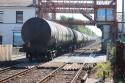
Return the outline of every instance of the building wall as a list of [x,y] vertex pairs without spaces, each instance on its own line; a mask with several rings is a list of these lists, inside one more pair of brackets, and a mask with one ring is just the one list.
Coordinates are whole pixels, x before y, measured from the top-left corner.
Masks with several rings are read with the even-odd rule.
[[16,11],[23,11],[23,22],[24,22],[28,19],[35,16],[35,8],[33,7],[10,7],[12,8],[6,7],[7,8],[3,7],[1,9],[0,7],[0,11],[3,11],[3,23],[16,23]]
[[[118,29],[119,31],[117,32],[122,32],[122,22],[118,22]],[[125,33],[125,21],[124,24],[124,28],[123,32]]]
[[[31,7],[9,7],[11,8],[7,7],[2,7],[4,8],[0,7],[0,11],[3,11],[3,23],[0,23],[0,33],[2,36],[2,44],[13,44],[13,32],[20,32],[21,30],[21,28],[24,22],[30,18],[35,16],[35,8]],[[16,23],[16,11],[23,11],[23,23]]]
[[22,26],[22,24],[0,24],[0,33],[1,33],[3,38],[2,39],[2,44],[13,44],[13,32],[16,31],[20,31]]
[[[118,26],[118,31],[119,33],[124,32],[125,34],[125,16],[124,18],[124,31],[122,31],[122,12],[117,12],[117,16]],[[123,14],[125,15],[125,13]]]
[[101,29],[102,31],[102,45],[101,49],[105,52],[106,52],[107,46],[107,42],[109,41],[110,37],[110,27],[111,29],[110,25],[103,25]]

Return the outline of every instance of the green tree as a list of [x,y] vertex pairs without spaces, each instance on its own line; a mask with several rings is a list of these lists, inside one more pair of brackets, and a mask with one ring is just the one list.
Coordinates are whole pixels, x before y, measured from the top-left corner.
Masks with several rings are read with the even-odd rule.
[[[87,27],[86,27],[83,25],[73,25],[69,23],[67,26],[68,27],[72,29],[75,29],[76,30],[84,33],[91,36],[96,36],[96,34]],[[61,15],[60,20],[65,21],[71,21],[76,20],[72,17],[68,17],[62,16]]]
[[99,63],[93,68],[92,72],[96,73],[95,74],[95,77],[100,78],[104,76],[104,71],[105,73],[105,77],[107,77],[111,76],[111,63],[109,62],[105,62],[107,63]]
[[[68,18],[64,16],[59,17],[62,18],[59,20],[66,21],[73,21],[74,20],[73,16],[71,19],[70,17]],[[76,29],[77,31],[78,26],[76,25],[69,24],[66,26],[72,29]]]

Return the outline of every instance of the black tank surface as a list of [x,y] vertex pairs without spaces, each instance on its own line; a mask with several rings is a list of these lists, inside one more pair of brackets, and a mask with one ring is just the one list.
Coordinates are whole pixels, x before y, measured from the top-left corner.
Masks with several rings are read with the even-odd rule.
[[22,28],[21,34],[22,36],[22,38],[25,43],[29,42],[37,44],[37,43],[41,45],[47,45],[48,42],[51,36],[51,32],[50,27],[46,21],[42,19],[35,17],[33,18],[32,18],[25,22]]
[[39,17],[36,17],[32,18],[25,22],[22,28],[21,35],[22,33],[22,38],[25,43],[31,42],[31,45],[34,45],[33,48],[37,46],[38,48],[39,46],[43,49],[42,47],[46,48],[51,47],[58,47],[71,44],[73,42],[74,36],[74,35],[71,29],[62,25],[59,24],[55,22],[50,21],[43,19],[37,18]]
[[75,37],[75,42],[78,44],[83,42],[84,41],[84,37],[82,33],[76,30],[73,30]]

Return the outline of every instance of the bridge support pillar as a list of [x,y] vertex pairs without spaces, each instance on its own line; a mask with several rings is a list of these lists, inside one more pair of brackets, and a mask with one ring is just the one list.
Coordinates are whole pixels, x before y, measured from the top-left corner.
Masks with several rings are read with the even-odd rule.
[[[115,25],[114,27],[110,24],[98,24],[98,26],[97,24],[98,28],[100,28],[102,32],[101,45],[101,47],[102,51],[106,53],[107,48],[107,44],[109,40],[113,40],[112,41],[114,44],[116,40],[116,36],[118,36],[114,34],[118,33],[115,31],[117,30]],[[112,29],[113,29],[113,30],[112,31]]]

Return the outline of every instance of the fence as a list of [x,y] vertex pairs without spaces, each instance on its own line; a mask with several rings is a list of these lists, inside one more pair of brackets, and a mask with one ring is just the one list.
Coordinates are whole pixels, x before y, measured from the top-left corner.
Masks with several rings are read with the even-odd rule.
[[12,45],[0,45],[0,61],[11,61],[13,57],[17,57],[21,55],[22,54],[24,53],[20,52],[19,51],[20,48],[13,47]]
[[11,60],[12,50],[12,45],[0,45],[0,61],[7,61]]

